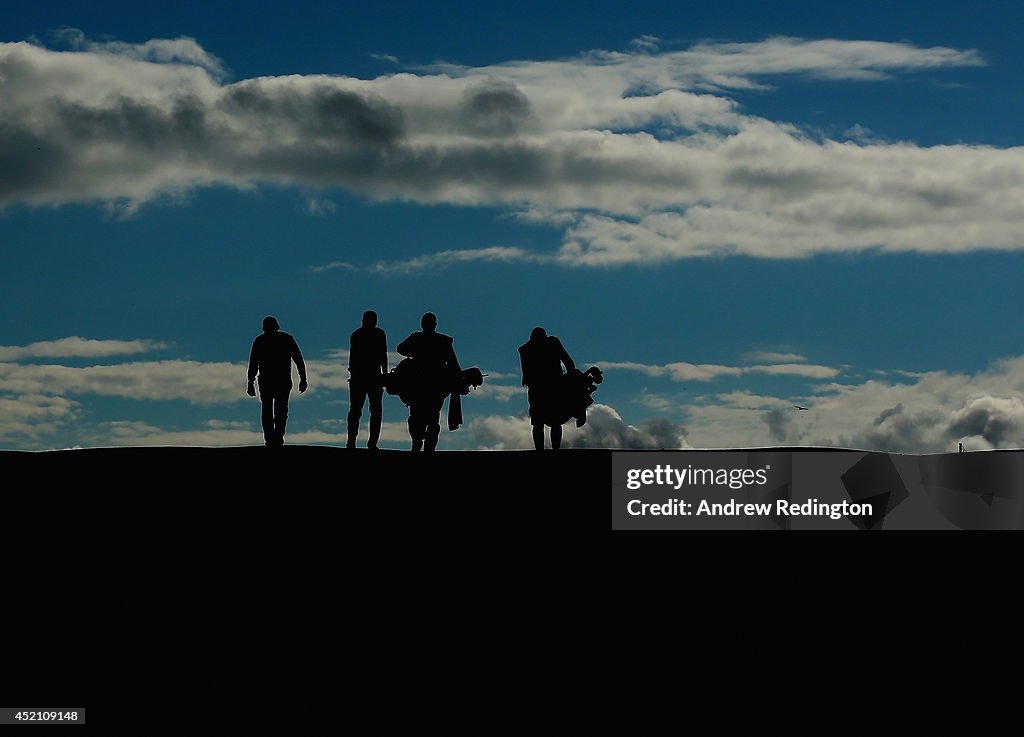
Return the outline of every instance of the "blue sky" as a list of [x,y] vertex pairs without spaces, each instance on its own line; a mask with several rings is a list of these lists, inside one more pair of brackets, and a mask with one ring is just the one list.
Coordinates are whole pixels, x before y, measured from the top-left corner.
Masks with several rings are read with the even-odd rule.
[[[377,309],[392,348],[434,310],[462,360],[491,374],[465,403],[466,427],[442,436],[440,448],[517,448],[531,445],[516,350],[536,324],[559,336],[578,362],[607,372],[587,427],[565,432],[572,445],[633,448],[821,445],[915,452],[1024,446],[1024,344],[1016,319],[1024,307],[1020,276],[1024,262],[1024,98],[1019,91],[1022,7],[1005,3],[872,3],[722,2],[712,4],[616,3],[179,3],[171,7],[41,1],[6,13],[0,49],[0,448],[25,449],[128,444],[240,445],[260,442],[258,403],[244,396],[245,359],[264,315],[273,313],[298,340],[310,365],[311,391],[293,401],[289,441],[341,445],[347,403],[345,349],[363,309]],[[384,446],[406,447],[405,408],[391,396],[385,402]]]

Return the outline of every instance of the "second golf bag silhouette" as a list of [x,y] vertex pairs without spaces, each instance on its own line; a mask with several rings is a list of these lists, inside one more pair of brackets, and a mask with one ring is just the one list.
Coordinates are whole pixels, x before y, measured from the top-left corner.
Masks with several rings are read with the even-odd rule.
[[591,396],[603,379],[603,373],[595,366],[584,372],[579,371],[558,337],[548,335],[543,327],[535,327],[531,332],[529,340],[518,349],[520,355],[522,372],[522,384],[528,387],[529,414],[531,419],[533,441],[536,450],[544,450],[544,425],[550,428],[551,445],[553,450],[561,449],[562,424],[575,417],[577,427],[582,427],[586,422],[586,410],[593,402]]

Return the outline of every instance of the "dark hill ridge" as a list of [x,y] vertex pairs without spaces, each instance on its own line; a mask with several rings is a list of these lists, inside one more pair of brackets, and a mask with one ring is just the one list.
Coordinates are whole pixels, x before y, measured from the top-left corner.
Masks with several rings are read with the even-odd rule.
[[611,450],[518,451],[440,451],[431,454],[307,445],[286,445],[282,447],[114,447],[34,452],[0,451],[0,470],[7,479],[25,479],[19,486],[32,494],[5,494],[8,513],[57,514],[66,522],[95,517],[103,507],[121,521],[127,510],[152,523],[177,523],[183,531],[209,525],[237,531],[237,522],[258,527],[280,526],[279,535],[297,535],[302,528],[324,538],[331,530],[437,528],[448,532],[544,526],[547,518],[538,508],[545,503],[560,523],[566,522],[565,513],[572,507],[584,527],[608,530],[609,519],[607,491],[610,487]]
[[[273,538],[309,543],[334,539],[339,531],[464,535],[486,545],[497,533],[527,534],[531,531],[594,532],[616,527],[704,528],[698,519],[639,518],[624,513],[627,502],[637,496],[653,503],[694,493],[713,501],[778,500],[873,503],[873,517],[828,523],[829,528],[895,529],[1024,528],[1024,450],[924,455],[894,454],[827,448],[781,448],[615,452],[605,449],[565,449],[561,451],[440,451],[432,454],[308,445],[278,447],[116,447],[34,452],[0,451],[0,469],[6,482],[2,505],[8,520],[19,520],[20,531],[65,529],[70,533],[89,524],[95,532],[110,522],[129,535],[146,528],[156,536],[175,528],[201,545],[205,535],[231,534],[251,542]],[[746,487],[686,485],[625,488],[624,469],[650,467],[657,463],[699,467],[771,468],[770,483]],[[788,529],[806,528],[806,517],[786,526],[778,519],[769,520]]]
[[0,451],[0,467],[8,473],[15,469],[51,478],[53,483],[65,482],[70,490],[87,478],[99,478],[108,490],[195,491],[223,493],[234,492],[320,493],[336,491],[352,494],[358,490],[375,493],[435,489],[452,493],[478,494],[481,490],[570,489],[583,485],[598,488],[607,486],[611,469],[609,450],[517,451],[441,451],[430,454],[390,450],[373,451],[314,445],[286,445],[280,448],[259,446],[231,447],[196,447],[164,446],[95,448],[33,452]]

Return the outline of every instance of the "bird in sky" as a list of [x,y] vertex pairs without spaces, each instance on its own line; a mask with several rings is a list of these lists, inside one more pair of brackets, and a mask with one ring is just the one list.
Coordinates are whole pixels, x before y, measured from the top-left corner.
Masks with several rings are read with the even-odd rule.
[[795,405],[791,405],[798,410],[803,411],[808,411],[808,408],[794,404]]

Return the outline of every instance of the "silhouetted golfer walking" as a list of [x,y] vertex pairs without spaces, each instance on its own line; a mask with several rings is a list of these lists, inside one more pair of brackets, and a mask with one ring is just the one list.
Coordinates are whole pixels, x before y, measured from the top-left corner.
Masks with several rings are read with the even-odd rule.
[[408,423],[413,451],[435,451],[440,431],[440,411],[446,398],[460,382],[462,371],[453,348],[453,338],[436,332],[437,316],[429,312],[421,317],[422,330],[411,334],[397,346],[397,352],[411,359],[415,388],[411,393],[410,412]]
[[348,431],[347,448],[355,448],[363,406],[369,398],[369,437],[366,448],[376,449],[381,430],[383,383],[388,371],[387,343],[385,331],[377,326],[378,317],[375,311],[365,311],[362,317],[362,325],[350,335],[349,367],[350,407],[348,415]]
[[547,335],[543,327],[535,327],[531,333],[529,341],[519,348],[522,371],[522,384],[528,387],[529,412],[531,419],[533,440],[536,450],[544,450],[544,426],[549,425],[552,449],[556,450],[560,448],[562,432],[559,404],[562,400],[561,394],[564,390],[562,364],[570,375],[576,371],[575,364],[557,337]]
[[256,337],[253,342],[249,358],[247,395],[256,396],[255,381],[258,374],[260,399],[262,403],[262,424],[266,446],[283,445],[288,412],[288,402],[292,384],[291,362],[295,362],[300,377],[299,392],[303,393],[308,387],[304,360],[297,343],[292,335],[281,331],[277,318],[267,315],[262,324],[263,334]]

